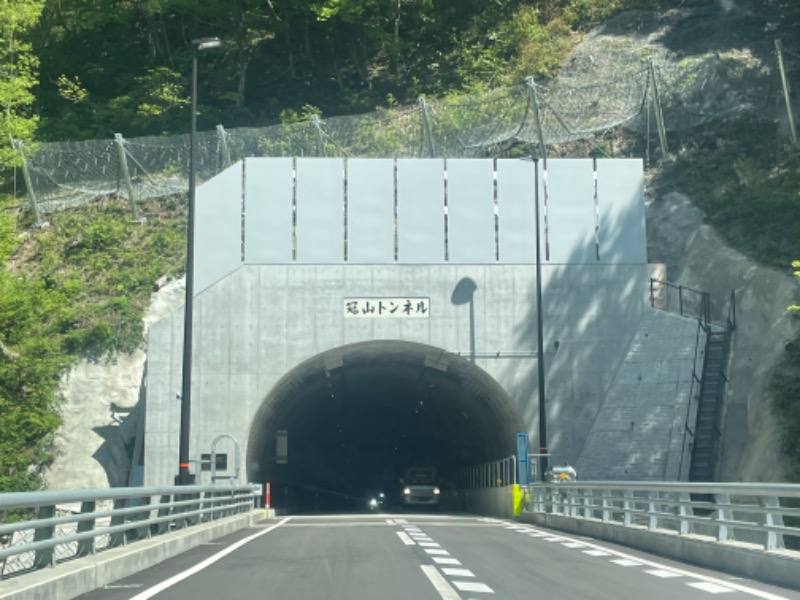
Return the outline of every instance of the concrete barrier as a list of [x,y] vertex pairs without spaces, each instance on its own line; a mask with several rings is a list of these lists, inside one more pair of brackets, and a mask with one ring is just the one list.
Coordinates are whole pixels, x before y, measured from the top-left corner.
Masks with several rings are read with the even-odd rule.
[[442,508],[452,512],[461,512],[510,519],[515,517],[515,508],[521,504],[521,495],[518,485],[504,487],[462,490],[454,490],[443,493]]
[[739,542],[718,542],[709,536],[683,535],[669,531],[651,530],[641,526],[627,526],[604,522],[594,519],[578,519],[552,514],[525,512],[518,517],[519,521],[570,533],[613,542],[664,557],[718,570],[764,582],[800,590],[800,552],[784,550],[765,551],[750,544]]
[[98,553],[94,555],[62,563],[52,567],[0,580],[0,600],[69,600],[150,567],[199,545],[250,526],[266,516],[263,508],[203,525],[199,525]]

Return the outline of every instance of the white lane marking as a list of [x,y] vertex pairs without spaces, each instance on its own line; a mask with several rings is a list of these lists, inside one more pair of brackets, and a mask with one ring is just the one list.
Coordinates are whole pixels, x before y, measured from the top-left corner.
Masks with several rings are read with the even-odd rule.
[[587,550],[581,551],[584,553],[593,556],[597,557],[602,556],[610,556],[611,554],[612,553],[602,550],[597,549],[593,549],[591,550]]
[[447,555],[451,554],[447,551],[443,549],[439,548],[440,549],[432,548],[428,548],[424,550],[426,551],[425,552],[431,555]]
[[438,543],[434,542],[419,541],[418,544],[419,546],[424,547],[436,548],[440,548],[442,546]]
[[[728,581],[717,578],[696,573],[683,569],[676,568],[621,552],[617,551],[605,550],[602,546],[585,541],[584,544],[589,547],[595,548],[606,555],[611,554],[623,558],[627,558],[638,561],[647,566],[654,567],[660,570],[668,570],[677,574],[701,581],[711,583],[745,593],[766,600],[789,600],[787,597],[760,590],[737,583],[734,581]],[[568,538],[563,538],[566,540],[576,541],[574,539]],[[587,553],[590,552],[585,550],[581,552]]]
[[485,584],[481,583],[477,583],[465,581],[453,581],[453,585],[461,591],[476,592],[480,592],[485,593],[494,594],[494,592],[490,587]]
[[734,592],[734,590],[728,587],[723,586],[708,582],[700,582],[696,583],[688,583],[687,585],[713,594],[730,593]]
[[144,587],[144,584],[121,584],[117,585],[113,584],[106,585],[101,588],[107,590],[118,589],[134,589]]
[[541,538],[548,537],[549,537],[549,534],[547,534],[540,532],[530,532],[526,534],[531,537]]
[[406,519],[398,518],[397,518],[393,521],[397,524],[405,524],[409,522]]
[[434,556],[433,559],[437,564],[460,565],[462,564],[458,559],[450,557],[446,557]]
[[403,544],[408,545],[415,545],[415,543],[406,533],[399,531],[396,533],[403,543]]
[[292,517],[286,517],[278,523],[243,539],[231,545],[201,562],[186,570],[150,588],[143,592],[132,597],[131,600],[146,600],[199,572],[240,548],[251,541],[268,533],[280,527],[292,519]]
[[442,570],[445,574],[450,576],[467,577],[475,577],[474,573],[467,569],[459,568],[451,568],[443,567]]
[[645,572],[654,576],[662,578],[668,578],[681,577],[682,575],[673,571],[661,569],[655,569],[651,570],[646,570]]
[[439,593],[443,600],[462,600],[459,595],[448,582],[439,572],[435,566],[431,565],[421,565],[422,572],[426,575],[437,592]]
[[639,566],[643,566],[641,562],[635,560],[620,558],[622,559],[616,559],[609,561],[615,564],[625,567]]
[[562,546],[569,548],[582,548],[586,545],[580,542],[564,542],[566,543],[562,543]]
[[556,542],[565,541],[563,538],[559,537],[544,537],[542,538],[544,541],[551,542]]

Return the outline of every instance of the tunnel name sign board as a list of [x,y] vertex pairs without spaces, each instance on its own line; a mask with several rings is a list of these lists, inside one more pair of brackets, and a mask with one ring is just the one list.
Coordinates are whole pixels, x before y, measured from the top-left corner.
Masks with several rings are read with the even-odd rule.
[[430,309],[430,299],[426,297],[395,297],[377,298],[372,297],[368,298],[344,298],[343,305],[345,318],[428,318]]

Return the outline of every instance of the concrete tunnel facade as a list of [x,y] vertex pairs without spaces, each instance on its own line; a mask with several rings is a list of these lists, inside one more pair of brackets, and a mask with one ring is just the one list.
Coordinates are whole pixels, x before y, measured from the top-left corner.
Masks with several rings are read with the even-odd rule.
[[[447,478],[461,468],[513,454],[515,433],[527,432],[535,449],[538,443],[538,412],[535,200],[540,201],[540,220],[548,445],[557,460],[569,460],[585,478],[679,479],[685,458],[683,427],[687,416],[696,322],[649,309],[641,160],[549,160],[548,165],[512,159],[297,159],[246,159],[198,188],[196,215],[194,325],[190,454],[195,462],[211,452],[213,440],[226,436],[215,448],[229,459],[218,475],[236,476],[234,438],[242,451],[238,480],[269,481],[282,488],[346,497],[393,485],[405,465],[434,464]],[[151,327],[148,344],[144,467],[146,485],[169,484],[177,471],[183,317],[181,308]],[[210,476],[194,463],[199,482]]]

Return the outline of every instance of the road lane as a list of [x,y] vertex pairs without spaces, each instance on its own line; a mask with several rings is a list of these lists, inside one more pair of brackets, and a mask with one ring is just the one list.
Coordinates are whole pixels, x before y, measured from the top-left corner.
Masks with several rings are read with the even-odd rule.
[[113,589],[100,590],[84,596],[84,600],[194,600],[206,598],[233,600],[240,598],[270,597],[294,599],[398,600],[402,599],[443,600],[558,598],[626,600],[673,600],[708,600],[718,594],[729,600],[760,598],[800,600],[800,594],[696,568],[616,546],[515,523],[489,519],[440,515],[384,515],[297,517],[283,523],[274,520],[196,549],[114,584]]

